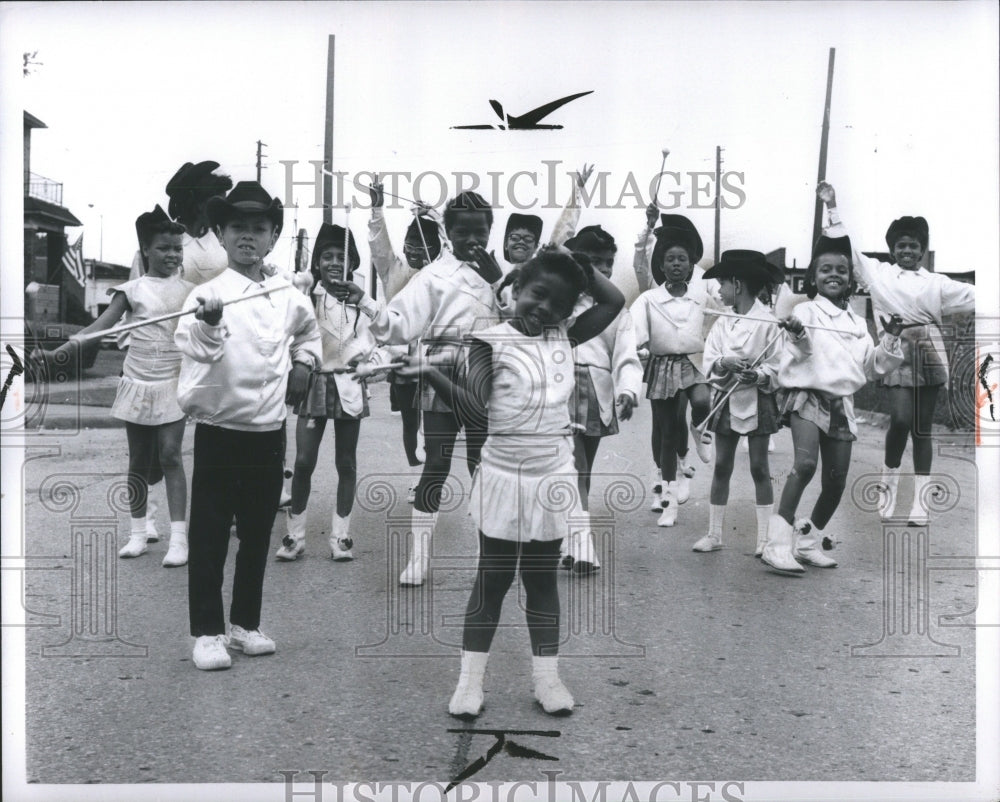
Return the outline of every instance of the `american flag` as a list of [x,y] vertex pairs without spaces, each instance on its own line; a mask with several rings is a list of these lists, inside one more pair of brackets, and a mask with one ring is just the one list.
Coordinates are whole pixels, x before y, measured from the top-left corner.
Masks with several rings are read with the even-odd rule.
[[80,236],[74,244],[68,247],[62,259],[62,262],[66,269],[73,277],[81,287],[85,286],[85,270],[82,253],[83,233],[81,232]]

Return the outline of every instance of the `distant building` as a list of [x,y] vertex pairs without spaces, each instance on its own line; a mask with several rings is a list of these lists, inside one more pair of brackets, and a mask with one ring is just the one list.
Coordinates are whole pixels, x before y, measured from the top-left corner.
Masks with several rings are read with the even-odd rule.
[[107,290],[129,280],[130,267],[94,260],[88,259],[84,261],[87,271],[88,280],[85,288],[84,305],[91,317],[96,318],[106,309],[111,299]]
[[25,259],[24,283],[26,288],[33,283],[50,300],[45,304],[50,314],[53,291],[44,288],[58,287],[58,319],[63,321],[84,315],[82,299],[78,309],[70,311],[68,293],[61,290],[67,285],[76,283],[75,279],[68,276],[62,260],[67,248],[66,227],[79,227],[83,225],[62,203],[63,184],[30,171],[31,131],[48,126],[25,110],[24,115],[24,237]]

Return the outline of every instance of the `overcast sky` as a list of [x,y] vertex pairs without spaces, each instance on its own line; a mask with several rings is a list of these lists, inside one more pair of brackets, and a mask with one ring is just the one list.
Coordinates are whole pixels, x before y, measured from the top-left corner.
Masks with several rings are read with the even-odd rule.
[[[215,159],[237,180],[253,178],[256,139],[266,142],[264,185],[285,197],[285,160],[297,160],[296,181],[312,177],[308,160],[323,158],[328,35],[336,35],[334,168],[352,176],[361,170],[440,171],[454,193],[454,171],[480,175],[484,194],[500,205],[494,239],[497,246],[508,211],[506,184],[521,169],[540,175],[537,190],[524,175],[514,183],[520,203],[548,202],[546,161],[560,160],[557,194],[560,205],[570,190],[565,172],[588,160],[606,173],[607,200],[614,205],[634,174],[644,197],[626,192],[621,209],[586,209],[580,225],[601,222],[620,242],[619,278],[630,273],[631,248],[664,147],[671,150],[666,169],[683,174],[680,183],[665,177],[660,201],[675,197],[683,207],[712,204],[709,193],[694,196],[689,171],[713,171],[715,146],[721,144],[731,184],[745,193],[745,203],[722,214],[722,248],[788,249],[788,263],[808,261],[829,47],[837,48],[827,177],[838,187],[845,219],[864,250],[881,249],[886,225],[902,213],[927,216],[939,270],[997,266],[998,174],[997,6],[985,2],[855,3],[469,4],[6,4],[0,9],[4,57],[38,51],[28,78],[8,67],[4,80],[5,128],[20,140],[20,103],[49,126],[33,133],[32,171],[64,183],[64,204],[85,223],[85,256],[97,257],[103,228],[103,258],[128,265],[135,248],[133,222],[138,213],[166,200],[162,187],[181,162]],[[592,91],[544,120],[566,126],[558,131],[462,131],[451,125],[499,122],[487,101],[494,97],[515,115],[562,96]],[[713,210],[680,208],[695,221],[712,255]],[[295,210],[287,211],[285,236],[271,259],[288,265]],[[318,209],[300,208],[297,223],[314,235],[322,216]],[[421,198],[434,202],[443,192],[437,179],[422,180]],[[407,212],[390,213],[390,232],[398,244]],[[288,199],[311,205],[313,190],[299,185]],[[368,211],[352,211],[351,227],[364,226]],[[558,209],[539,211],[550,226]],[[495,198],[489,172],[501,173]],[[5,214],[4,231],[21,223]]]

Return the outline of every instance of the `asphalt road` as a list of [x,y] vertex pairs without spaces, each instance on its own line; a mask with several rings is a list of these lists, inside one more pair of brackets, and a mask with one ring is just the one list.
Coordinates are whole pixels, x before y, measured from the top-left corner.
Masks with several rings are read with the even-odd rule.
[[[544,771],[560,771],[559,780],[698,778],[757,780],[973,781],[975,774],[975,573],[962,558],[975,554],[977,493],[973,450],[964,435],[943,436],[935,465],[950,493],[928,531],[883,526],[850,488],[830,527],[840,567],[790,579],[773,574],[754,558],[753,492],[744,451],[738,454],[721,552],[697,555],[689,547],[707,528],[710,466],[700,468],[676,528],[657,528],[642,489],[650,468],[648,404],[600,448],[591,499],[604,554],[604,569],[584,580],[560,571],[564,637],[561,674],[578,701],[571,718],[548,718],[532,700],[529,644],[516,592],[509,593],[487,673],[485,713],[472,725],[448,717],[446,706],[458,675],[460,624],[475,559],[474,533],[460,492],[439,519],[432,580],[421,589],[397,586],[408,509],[404,495],[415,474],[403,465],[399,417],[389,413],[385,385],[378,385],[359,445],[361,484],[354,517],[355,561],[332,563],[325,542],[336,480],[332,443],[324,444],[314,480],[306,556],[294,564],[268,564],[262,627],[279,645],[275,656],[249,658],[234,652],[232,670],[206,673],[193,668],[187,620],[186,570],[161,568],[165,539],[137,560],[116,559],[129,530],[120,485],[126,464],[125,433],[113,427],[51,432],[29,437],[23,573],[27,626],[27,777],[32,783],[281,783],[283,771],[327,771],[327,779],[448,782],[496,742],[473,729],[535,731],[507,736],[519,747],[500,751],[472,780],[545,780]],[[850,481],[879,471],[883,432],[862,424]],[[777,497],[791,464],[790,435],[782,431],[770,460]],[[470,483],[463,464],[456,459],[457,492]],[[286,528],[280,514],[271,539],[275,548]],[[908,510],[910,481],[902,479],[901,504]],[[184,439],[189,478],[193,428]],[[801,508],[808,511],[818,489],[810,487]],[[228,594],[236,540],[226,569]]]

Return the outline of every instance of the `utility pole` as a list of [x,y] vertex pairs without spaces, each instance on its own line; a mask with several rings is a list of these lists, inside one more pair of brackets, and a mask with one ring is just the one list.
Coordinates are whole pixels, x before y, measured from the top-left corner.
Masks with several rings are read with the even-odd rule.
[[[830,47],[829,51],[828,72],[819,158],[818,177],[817,182],[825,181],[826,175],[827,153],[831,111],[833,74],[834,74],[835,48]],[[815,203],[812,243],[816,242],[821,232],[823,202],[817,197]]]
[[722,147],[716,146],[716,162],[715,181],[716,189],[715,208],[714,231],[714,264],[718,264],[720,259],[720,239],[721,217],[721,185]]
[[333,169],[333,140],[334,106],[335,45],[335,35],[328,35],[328,57],[326,95],[326,106],[324,148],[324,159],[327,171],[324,175],[323,182],[323,223],[332,224],[332,207],[333,177],[330,173]]
[[268,146],[260,140],[257,140],[256,145],[257,145],[256,156],[256,178],[258,185],[261,181],[261,177],[262,169],[266,169],[262,164],[262,148]]

